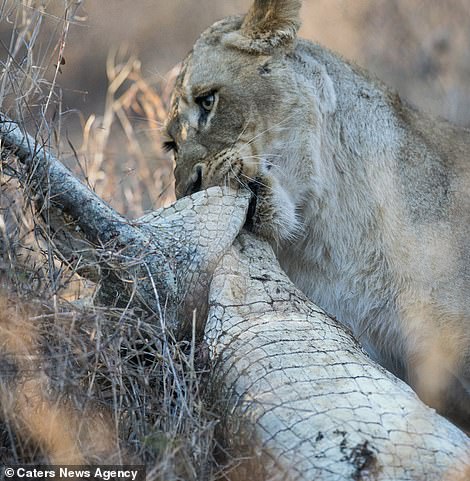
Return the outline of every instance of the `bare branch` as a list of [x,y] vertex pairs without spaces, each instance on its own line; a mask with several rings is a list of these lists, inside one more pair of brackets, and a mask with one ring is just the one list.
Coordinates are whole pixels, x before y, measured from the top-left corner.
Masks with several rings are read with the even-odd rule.
[[237,192],[222,188],[214,188],[183,200],[165,210],[158,211],[132,222],[120,215],[82,183],[50,153],[44,144],[40,144],[21,130],[19,125],[1,115],[0,132],[4,148],[19,159],[25,170],[20,179],[35,196],[35,202],[53,234],[51,239],[60,253],[78,267],[78,272],[101,281],[101,302],[107,304],[138,305],[165,318],[180,336],[190,324],[193,309],[198,309],[199,333],[202,329],[207,306],[207,290],[213,270],[223,254],[233,242],[244,222],[250,196],[248,191]]

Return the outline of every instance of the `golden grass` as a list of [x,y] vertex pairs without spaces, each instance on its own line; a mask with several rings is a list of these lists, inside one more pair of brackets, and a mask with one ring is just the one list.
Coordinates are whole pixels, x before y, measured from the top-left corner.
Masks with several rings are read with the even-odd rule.
[[102,116],[91,115],[83,124],[83,142],[78,152],[78,157],[84,160],[84,173],[88,182],[101,197],[112,199],[114,207],[122,212],[134,217],[142,214],[144,210],[167,205],[174,201],[173,162],[162,150],[161,130],[166,114],[170,91],[178,69],[173,69],[168,75],[165,81],[151,83],[143,77],[139,60],[121,49],[109,55],[106,67],[109,86],[107,91],[104,112]]

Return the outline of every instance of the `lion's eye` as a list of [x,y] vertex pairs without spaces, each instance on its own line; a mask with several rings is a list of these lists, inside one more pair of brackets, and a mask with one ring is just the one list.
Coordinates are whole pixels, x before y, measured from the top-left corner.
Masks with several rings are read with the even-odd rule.
[[215,102],[215,95],[213,92],[206,95],[203,95],[196,98],[196,102],[201,108],[207,112],[210,112],[214,106]]

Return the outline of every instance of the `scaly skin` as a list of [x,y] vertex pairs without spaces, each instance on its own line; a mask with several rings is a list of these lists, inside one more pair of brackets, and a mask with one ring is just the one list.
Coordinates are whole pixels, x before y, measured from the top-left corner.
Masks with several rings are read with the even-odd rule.
[[236,456],[248,456],[248,461],[238,464],[238,479],[276,479],[316,481],[370,480],[385,481],[419,481],[464,480],[470,466],[470,445],[468,437],[453,425],[421,402],[411,388],[371,360],[354,339],[340,324],[328,317],[296,288],[281,269],[270,246],[250,235],[242,234],[215,271],[209,294],[210,309],[206,331],[206,340],[215,363],[213,381],[219,397],[226,400],[221,404],[227,448]]

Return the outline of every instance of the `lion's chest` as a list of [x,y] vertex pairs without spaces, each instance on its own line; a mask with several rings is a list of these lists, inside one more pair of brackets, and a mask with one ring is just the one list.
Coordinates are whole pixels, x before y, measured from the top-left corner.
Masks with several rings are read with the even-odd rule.
[[384,254],[379,245],[371,240],[367,244],[361,237],[346,229],[343,233],[336,228],[332,233],[331,222],[323,224],[317,219],[315,227],[309,230],[301,241],[286,247],[278,252],[279,261],[295,285],[301,290],[315,303],[329,314],[345,325],[349,326],[359,341],[372,357],[383,365],[389,365],[396,356],[400,354],[397,350],[402,345],[394,299],[395,288],[390,281],[392,277],[385,267]]

